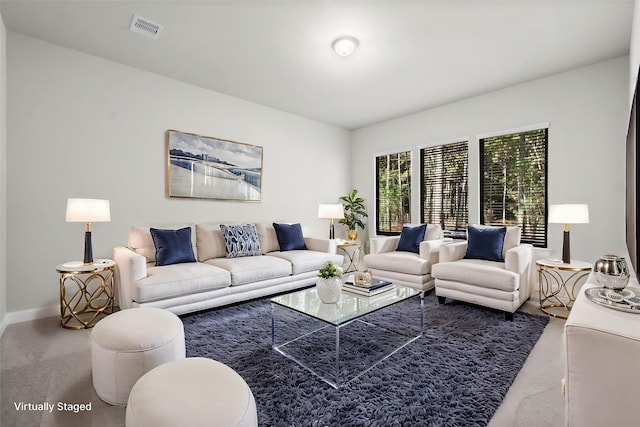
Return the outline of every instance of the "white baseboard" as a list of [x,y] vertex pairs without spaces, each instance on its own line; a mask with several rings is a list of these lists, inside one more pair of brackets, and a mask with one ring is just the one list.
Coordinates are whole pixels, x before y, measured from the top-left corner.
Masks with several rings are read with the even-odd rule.
[[[11,325],[11,324],[57,316],[59,320],[61,314],[60,311],[60,305],[56,305],[54,306],[37,308],[8,312],[0,322],[0,337],[3,334],[7,326]],[[99,298],[95,300],[98,306],[104,303],[105,299]]]
[[8,323],[7,319],[7,315],[6,315],[1,319],[0,324],[0,337],[2,336],[5,330]]
[[16,323],[35,320],[49,317],[60,316],[60,306],[52,306],[50,307],[38,308],[16,311],[7,313],[1,323],[1,330],[0,335],[3,333],[7,326]]

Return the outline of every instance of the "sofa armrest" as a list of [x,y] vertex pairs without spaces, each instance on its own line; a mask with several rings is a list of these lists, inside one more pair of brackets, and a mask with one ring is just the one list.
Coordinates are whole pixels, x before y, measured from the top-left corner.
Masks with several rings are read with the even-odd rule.
[[458,242],[454,242],[445,244],[440,246],[439,255],[439,262],[444,262],[457,261],[463,259],[466,253],[467,245],[467,241],[462,241]]
[[117,265],[116,286],[119,309],[126,309],[132,307],[131,289],[135,281],[145,278],[147,276],[146,261],[145,257],[124,246],[120,246],[113,249],[113,258]]
[[369,242],[370,244],[370,253],[373,254],[389,252],[393,252],[397,249],[400,238],[399,234],[398,236],[390,236],[371,238]]
[[314,238],[308,237],[304,237],[306,247],[310,250],[332,254],[337,254],[337,246],[338,242],[333,239]]

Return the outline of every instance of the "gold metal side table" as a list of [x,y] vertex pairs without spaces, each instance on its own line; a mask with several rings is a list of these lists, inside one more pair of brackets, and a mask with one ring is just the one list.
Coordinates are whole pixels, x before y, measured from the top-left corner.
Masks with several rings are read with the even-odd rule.
[[[582,279],[586,279],[592,268],[592,264],[578,260],[573,260],[569,263],[564,263],[560,260],[545,259],[536,261],[539,280],[539,295],[541,311],[550,316],[563,319],[568,319],[566,312],[570,311],[576,298],[576,288],[578,284]],[[564,312],[560,313],[549,311],[554,308],[559,308]]]
[[80,262],[70,262],[58,265],[56,269],[59,274],[61,321],[61,327],[75,330],[91,328],[101,319],[114,311],[114,282],[115,262],[108,259],[100,259],[91,264],[84,264]]
[[362,242],[352,241],[337,244],[337,248],[343,251],[346,256],[348,261],[348,265],[344,272],[345,273],[353,272],[358,270],[360,255],[361,257],[362,246]]

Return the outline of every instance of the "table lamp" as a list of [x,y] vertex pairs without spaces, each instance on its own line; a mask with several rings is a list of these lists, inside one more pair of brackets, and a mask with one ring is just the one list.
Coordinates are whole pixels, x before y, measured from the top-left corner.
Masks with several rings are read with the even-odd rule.
[[549,206],[549,212],[548,223],[559,223],[564,224],[562,261],[568,264],[571,262],[570,251],[570,224],[585,223],[589,223],[589,219],[588,204],[558,204]]
[[66,222],[82,222],[86,223],[85,235],[84,258],[84,264],[93,264],[91,236],[91,222],[108,222],[111,220],[110,213],[110,205],[108,200],[96,199],[82,199],[70,198],[67,200],[66,215]]
[[329,239],[334,239],[335,235],[334,226],[334,219],[339,219],[344,218],[344,209],[342,204],[320,204],[318,211],[318,218],[326,218],[330,219]]

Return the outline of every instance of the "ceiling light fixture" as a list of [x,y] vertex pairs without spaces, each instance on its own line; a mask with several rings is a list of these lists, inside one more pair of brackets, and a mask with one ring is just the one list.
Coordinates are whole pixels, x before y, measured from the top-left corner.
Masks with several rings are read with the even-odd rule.
[[353,37],[348,36],[344,36],[337,39],[333,42],[332,46],[336,53],[341,56],[348,56],[352,54],[355,50],[359,43],[357,39]]

